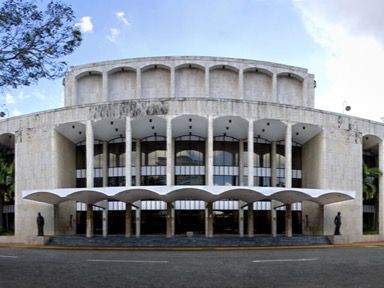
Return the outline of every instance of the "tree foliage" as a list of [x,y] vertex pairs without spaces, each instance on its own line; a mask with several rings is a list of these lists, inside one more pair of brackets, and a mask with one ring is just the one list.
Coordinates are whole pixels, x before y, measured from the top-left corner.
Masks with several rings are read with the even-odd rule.
[[375,167],[368,167],[368,165],[364,164],[363,165],[363,196],[364,200],[371,200],[376,198],[378,190],[377,187],[378,186],[377,181],[378,177],[382,175],[383,174],[381,170],[379,168]]
[[75,18],[74,13],[71,7],[59,1],[50,1],[45,10],[41,10],[34,1],[24,0],[6,0],[0,8],[0,88],[9,87],[15,88],[22,85],[29,85],[41,78],[54,79],[62,76],[66,70],[67,64],[63,61],[59,61],[58,58],[72,53],[81,43],[81,33],[78,27],[74,24]]

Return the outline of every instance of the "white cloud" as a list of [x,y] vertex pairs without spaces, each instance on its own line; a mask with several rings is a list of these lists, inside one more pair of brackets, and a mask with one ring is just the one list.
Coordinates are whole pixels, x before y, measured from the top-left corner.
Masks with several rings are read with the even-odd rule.
[[123,23],[123,24],[127,26],[131,26],[131,24],[127,19],[124,12],[122,11],[118,11],[120,12],[116,12],[115,14],[119,21]]
[[[316,104],[317,108],[342,112],[344,100],[352,107],[351,114],[370,119],[379,120],[384,114],[382,107],[378,104],[384,93],[384,89],[381,84],[382,67],[384,67],[384,36],[377,37],[378,33],[384,26],[384,17],[379,17],[377,11],[384,11],[384,1],[373,0],[366,2],[341,0],[337,1],[325,0],[293,0],[294,4],[301,14],[305,27],[314,40],[328,52],[324,81],[329,81],[327,88],[323,90],[323,94],[316,97]],[[320,86],[322,81],[318,81]]]
[[75,24],[75,26],[79,27],[81,31],[81,32],[85,33],[89,32],[93,32],[93,24],[90,16],[85,16],[83,17],[82,17],[80,22]]
[[16,103],[15,98],[14,96],[9,93],[6,93],[5,96],[5,104],[14,104]]
[[16,108],[14,110],[13,108],[12,115],[13,116],[17,116],[22,115],[22,112],[20,111]]
[[111,28],[110,30],[110,34],[105,37],[110,41],[114,43],[116,42],[119,35],[120,35],[120,31],[119,30],[115,28]]

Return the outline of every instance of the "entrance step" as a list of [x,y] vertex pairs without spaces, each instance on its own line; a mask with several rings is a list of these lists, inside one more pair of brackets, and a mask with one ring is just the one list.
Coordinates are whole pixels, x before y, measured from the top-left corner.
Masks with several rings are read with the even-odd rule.
[[142,236],[139,238],[133,237],[127,238],[123,236],[117,236],[111,235],[107,237],[97,236],[90,238],[80,235],[74,236],[52,236],[46,245],[62,246],[117,247],[237,247],[292,246],[319,245],[326,245],[330,244],[329,239],[325,236],[304,236],[300,235],[291,237],[281,236],[271,237],[273,236],[256,236],[251,238],[234,236],[215,236],[211,238],[206,238],[203,236],[196,236],[191,237],[183,236],[176,236],[171,238],[167,238],[163,235],[153,236]]

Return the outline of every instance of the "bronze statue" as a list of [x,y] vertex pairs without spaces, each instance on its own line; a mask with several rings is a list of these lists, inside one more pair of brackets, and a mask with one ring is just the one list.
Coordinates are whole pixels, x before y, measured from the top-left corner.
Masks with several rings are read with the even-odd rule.
[[334,220],[335,226],[335,231],[334,235],[340,235],[341,218],[341,213],[339,212],[338,212]]
[[39,211],[37,218],[37,222],[38,234],[37,236],[44,236],[44,218]]

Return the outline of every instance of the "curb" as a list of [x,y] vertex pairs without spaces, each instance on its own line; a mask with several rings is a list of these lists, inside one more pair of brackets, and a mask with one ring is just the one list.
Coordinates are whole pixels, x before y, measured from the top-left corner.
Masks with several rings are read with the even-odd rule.
[[320,249],[341,248],[364,247],[368,246],[370,247],[374,246],[379,247],[384,246],[384,243],[356,243],[354,244],[349,244],[335,245],[331,244],[327,245],[313,245],[291,246],[219,246],[185,247],[164,247],[154,246],[128,247],[106,246],[58,246],[36,245],[18,244],[0,245],[0,248],[31,249],[60,250],[84,250],[107,251],[236,251],[259,250],[276,250],[299,249]]

